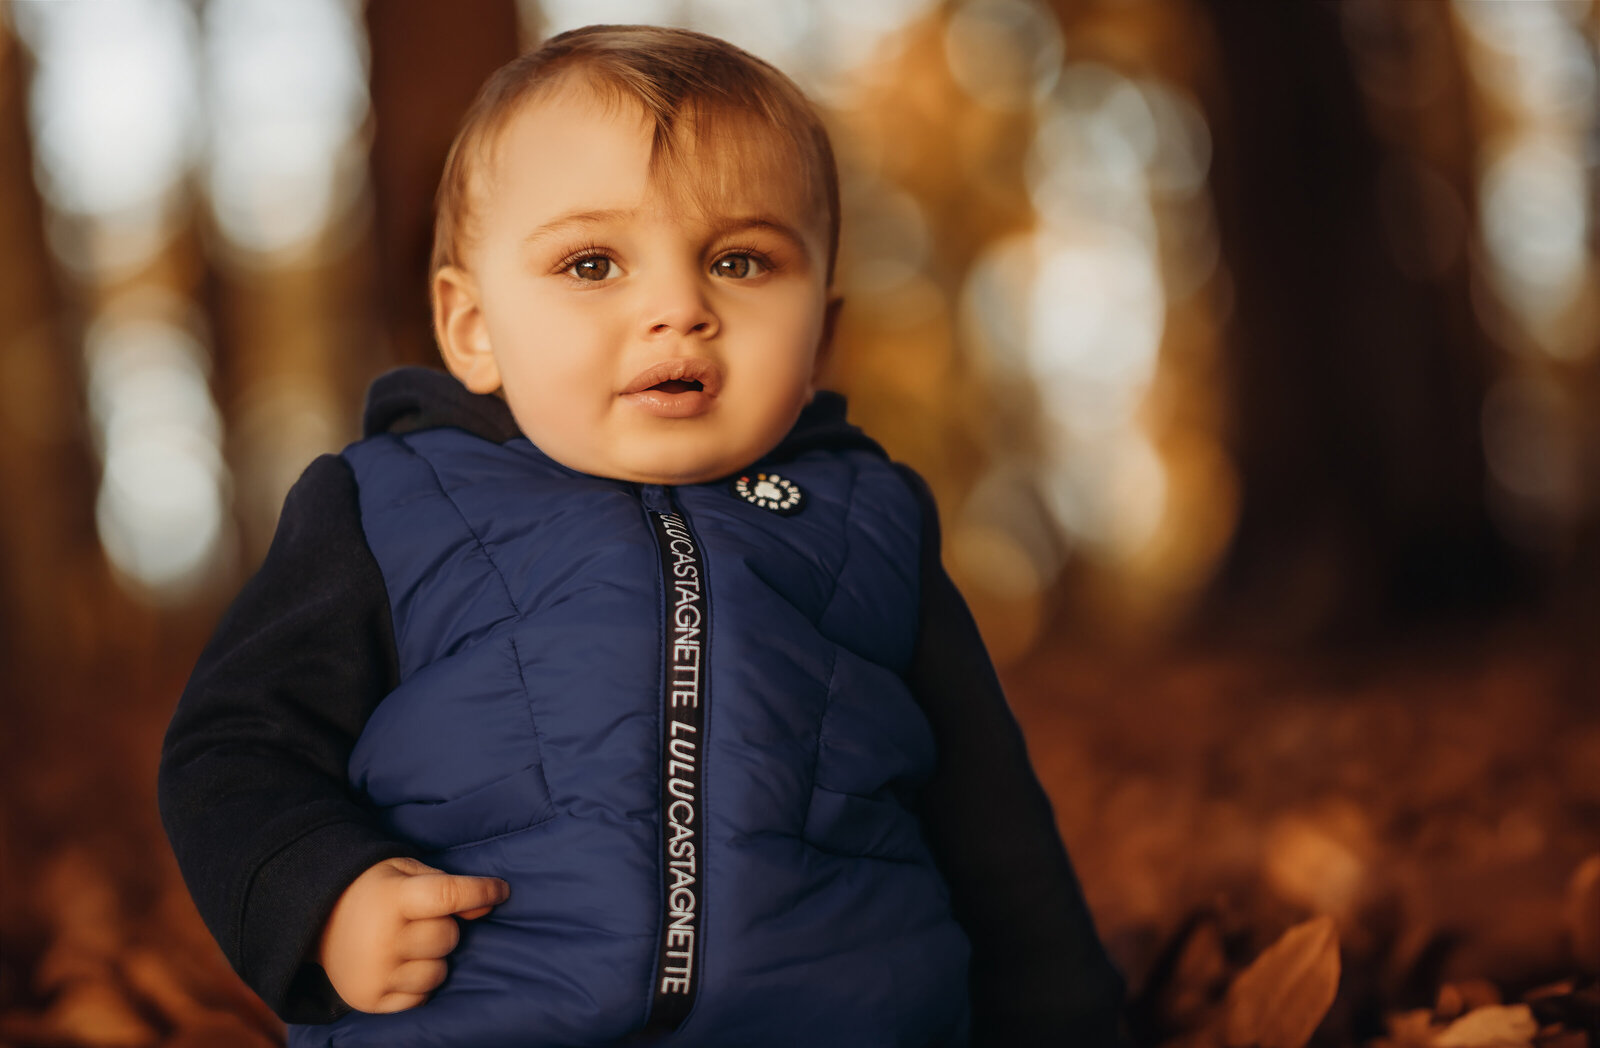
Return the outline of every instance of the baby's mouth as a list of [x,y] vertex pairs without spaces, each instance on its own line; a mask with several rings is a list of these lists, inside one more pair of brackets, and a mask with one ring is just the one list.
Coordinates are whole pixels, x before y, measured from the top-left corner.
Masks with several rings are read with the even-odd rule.
[[658,383],[648,388],[672,394],[703,390],[703,384],[697,380],[688,380],[672,379]]
[[703,357],[683,357],[658,362],[637,374],[619,393],[641,411],[664,418],[684,419],[702,415],[710,411],[720,388],[722,379],[720,369],[714,361]]
[[722,383],[720,369],[712,360],[702,357],[683,357],[659,362],[641,371],[619,391],[623,396],[648,392],[674,396],[689,393],[701,393],[709,397],[716,397]]

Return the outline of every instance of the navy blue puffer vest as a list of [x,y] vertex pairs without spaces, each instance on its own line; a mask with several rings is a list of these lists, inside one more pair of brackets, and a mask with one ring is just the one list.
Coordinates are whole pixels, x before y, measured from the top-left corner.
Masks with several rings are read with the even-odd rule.
[[[393,832],[425,848],[424,860],[447,871],[506,878],[512,895],[488,917],[465,923],[447,981],[424,1006],[392,1015],[351,1014],[330,1025],[291,1027],[291,1046],[531,1048],[637,1043],[683,1046],[925,1046],[963,1043],[967,1024],[966,944],[909,802],[935,759],[929,726],[903,680],[915,640],[919,546],[917,504],[891,465],[874,452],[809,450],[777,467],[752,467],[748,501],[725,482],[664,489],[587,476],[558,465],[521,438],[499,445],[451,428],[369,438],[345,450],[359,485],[364,529],[389,591],[402,683],[377,708],[351,756],[350,778]],[[776,470],[803,494],[798,511],[758,475]]]

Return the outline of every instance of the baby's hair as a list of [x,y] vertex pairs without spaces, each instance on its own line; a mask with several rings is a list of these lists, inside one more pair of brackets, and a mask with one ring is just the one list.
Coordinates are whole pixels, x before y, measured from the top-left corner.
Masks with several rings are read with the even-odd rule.
[[[491,157],[501,131],[520,108],[549,89],[577,80],[611,103],[637,103],[654,126],[651,166],[672,168],[684,163],[684,150],[708,141],[733,153],[735,165],[715,172],[721,178],[772,170],[771,161],[780,160],[778,170],[790,170],[794,154],[802,158],[807,195],[828,215],[828,278],[831,283],[839,236],[839,191],[834,157],[827,132],[813,107],[796,85],[775,67],[718,38],[685,29],[630,25],[598,25],[564,32],[501,67],[487,80],[468,111],[447,157],[436,200],[436,219],[430,274],[450,265],[461,265],[464,245],[472,240],[473,179]],[[715,196],[718,190],[694,186],[688,178],[682,181],[698,196]]]

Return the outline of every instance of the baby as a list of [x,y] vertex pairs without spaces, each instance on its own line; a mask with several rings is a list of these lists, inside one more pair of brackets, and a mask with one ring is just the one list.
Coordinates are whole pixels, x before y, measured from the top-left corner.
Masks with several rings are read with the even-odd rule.
[[363,441],[313,463],[289,495],[272,548],[202,655],[168,731],[161,767],[162,816],[197,906],[237,971],[289,1024],[293,1046],[906,1045],[1115,1043],[1121,986],[1097,939],[1057,831],[970,615],[940,565],[937,518],[925,485],[846,420],[843,397],[815,389],[840,301],[831,288],[840,212],[829,138],[798,88],[770,66],[713,37],[669,28],[599,26],[562,34],[495,73],[468,114],[440,186],[432,285],[437,340],[450,375],[414,368],[380,377],[369,396]]

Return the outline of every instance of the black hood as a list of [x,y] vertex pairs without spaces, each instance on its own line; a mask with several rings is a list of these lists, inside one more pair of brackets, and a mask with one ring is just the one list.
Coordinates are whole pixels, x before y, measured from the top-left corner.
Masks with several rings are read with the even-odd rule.
[[[499,444],[523,436],[505,402],[497,396],[470,393],[453,377],[439,370],[408,366],[381,374],[369,387],[363,419],[364,436],[386,433],[398,434],[433,428],[454,427]],[[846,420],[847,403],[843,395],[827,390],[818,391],[785,438],[765,459],[787,459],[816,448],[835,450],[864,449],[885,455],[878,444]]]

